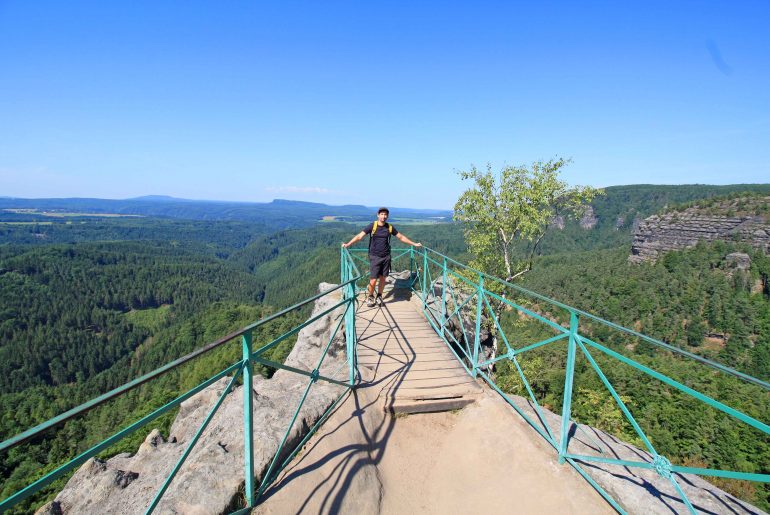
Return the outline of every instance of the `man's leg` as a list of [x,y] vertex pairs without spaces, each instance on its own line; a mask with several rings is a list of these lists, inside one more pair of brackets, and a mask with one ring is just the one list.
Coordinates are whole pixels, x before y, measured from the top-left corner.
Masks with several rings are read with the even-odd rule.
[[390,268],[391,260],[390,256],[388,256],[382,260],[381,266],[382,268],[378,278],[379,279],[379,283],[377,299],[377,304],[382,306],[382,296],[386,282],[386,278],[390,272]]
[[381,306],[382,306],[383,302],[383,300],[382,296],[386,280],[385,281],[385,276],[380,276],[379,279],[378,292],[376,300],[376,305]]
[[370,267],[370,279],[367,291],[367,296],[366,303],[368,307],[373,307],[375,304],[375,286],[378,276],[381,275],[379,261],[376,256],[369,255]]
[[368,307],[373,307],[375,304],[374,292],[375,288],[375,284],[377,280],[376,278],[371,278],[367,290],[367,298],[366,302]]

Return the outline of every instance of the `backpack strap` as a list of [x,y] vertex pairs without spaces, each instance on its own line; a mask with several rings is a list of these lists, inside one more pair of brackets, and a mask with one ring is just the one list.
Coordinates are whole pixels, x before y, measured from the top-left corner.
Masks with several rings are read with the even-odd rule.
[[[371,249],[371,247],[372,239],[377,230],[378,226],[378,220],[373,223],[372,231],[370,235],[369,244],[369,249]],[[388,228],[388,246],[390,243],[390,238],[392,234],[393,229],[392,225],[386,222],[386,224]]]
[[[376,220],[373,224],[372,233],[373,236],[376,232],[378,227],[378,223]],[[393,229],[392,225],[391,224],[386,222],[386,224],[388,228],[389,235],[392,235]]]

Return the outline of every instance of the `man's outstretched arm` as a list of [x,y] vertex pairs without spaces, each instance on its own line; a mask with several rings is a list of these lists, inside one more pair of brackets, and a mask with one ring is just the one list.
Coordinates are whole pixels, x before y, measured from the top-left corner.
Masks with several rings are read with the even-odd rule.
[[422,247],[422,243],[416,243],[411,240],[403,234],[400,233],[395,236],[402,242],[417,247]]
[[345,243],[342,244],[342,247],[347,248],[354,244],[355,243],[362,240],[365,236],[367,234],[363,231],[361,231],[361,232],[352,238],[349,242]]

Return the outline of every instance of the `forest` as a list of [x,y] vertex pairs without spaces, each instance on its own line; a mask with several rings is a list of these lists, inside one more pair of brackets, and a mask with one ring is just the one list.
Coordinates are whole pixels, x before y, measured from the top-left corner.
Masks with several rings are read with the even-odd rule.
[[[195,220],[178,217],[79,217],[19,219],[25,215],[5,212],[0,219],[0,405],[0,436],[3,440],[267,315],[314,294],[320,281],[338,281],[340,244],[361,230],[362,223],[328,222],[297,227],[281,220]],[[766,282],[770,269],[767,256],[729,241],[668,254],[656,264],[628,265],[633,222],[668,207],[747,190],[767,193],[770,185],[724,187],[627,186],[610,188],[593,202],[596,226],[587,230],[574,221],[548,231],[532,271],[523,277],[522,286],[768,381],[770,377],[770,306]],[[766,438],[646,380],[635,372],[597,359],[659,449],[674,462],[767,473],[770,468],[770,447]],[[141,387],[40,438],[0,455],[0,499],[238,359],[240,347],[234,342]],[[585,330],[598,340],[764,421],[770,420],[766,391],[716,377],[700,365],[586,323]],[[573,410],[577,419],[638,443],[592,371],[579,361]],[[557,412],[562,402],[564,356],[545,349],[522,360],[539,400]],[[470,260],[459,224],[397,225],[410,238],[462,262]],[[767,487],[716,479],[717,484],[767,510],[770,506]],[[506,313],[503,324],[533,342],[544,334],[541,326]],[[275,337],[303,319],[307,312],[297,312],[264,328],[255,341]],[[508,392],[525,395],[514,371],[504,365],[496,371],[498,383]],[[11,513],[24,513],[53,495],[64,483],[62,479]],[[753,263],[748,271],[736,270],[724,257],[734,251],[748,252]],[[103,457],[134,449],[147,433],[150,427],[105,452]],[[271,359],[281,362],[292,348],[289,341],[272,352]],[[168,414],[155,425],[166,429],[175,414]]]

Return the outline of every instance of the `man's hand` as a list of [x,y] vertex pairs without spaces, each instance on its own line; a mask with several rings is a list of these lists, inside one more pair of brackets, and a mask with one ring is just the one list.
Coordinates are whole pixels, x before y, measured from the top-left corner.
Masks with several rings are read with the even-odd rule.
[[344,248],[348,248],[349,246],[349,244],[347,243],[342,243],[342,247]]
[[421,243],[417,242],[419,243],[414,243],[414,246],[417,247],[421,247],[423,246],[422,243]]

